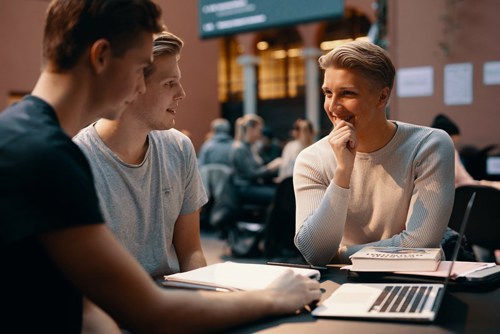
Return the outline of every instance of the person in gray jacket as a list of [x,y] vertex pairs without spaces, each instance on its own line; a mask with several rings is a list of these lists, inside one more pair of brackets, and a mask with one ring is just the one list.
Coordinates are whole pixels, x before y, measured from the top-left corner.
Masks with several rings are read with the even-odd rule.
[[216,118],[211,123],[210,137],[202,144],[198,157],[198,163],[200,167],[209,164],[220,164],[230,166],[229,156],[233,140],[232,136],[230,135],[231,127],[229,121],[223,118]]

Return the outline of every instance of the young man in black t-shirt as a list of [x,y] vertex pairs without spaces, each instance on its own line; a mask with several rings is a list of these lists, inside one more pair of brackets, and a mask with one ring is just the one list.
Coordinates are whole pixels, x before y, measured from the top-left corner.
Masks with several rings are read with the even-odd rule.
[[[122,326],[133,331],[148,332],[214,330],[271,315],[290,313],[320,297],[318,282],[290,274],[283,277],[265,291],[224,294],[206,292],[166,291],[155,285],[137,262],[116,240],[104,224],[101,216],[89,166],[83,155],[71,139],[82,127],[101,117],[113,119],[145,89],[143,71],[150,65],[152,57],[152,33],[162,30],[159,23],[160,9],[149,0],[53,0],[48,9],[44,34],[42,72],[30,96],[0,114],[0,261],[2,268],[0,279],[0,324],[19,332],[51,332],[76,333],[82,330],[82,295],[86,296],[108,313]],[[110,324],[96,317],[97,332],[119,331],[117,327],[101,327]]]

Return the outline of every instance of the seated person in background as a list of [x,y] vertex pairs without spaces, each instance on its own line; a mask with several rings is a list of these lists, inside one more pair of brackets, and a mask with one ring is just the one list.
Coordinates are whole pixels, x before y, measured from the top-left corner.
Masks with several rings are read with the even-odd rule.
[[[230,166],[229,157],[233,142],[233,138],[230,134],[231,127],[229,121],[223,118],[215,118],[210,125],[210,131],[205,141],[202,145],[198,157],[199,170],[209,201],[207,204],[202,207],[200,215],[201,228],[210,228],[222,224],[221,221],[226,213],[232,211],[227,208],[226,203],[222,203],[226,183],[233,172]],[[233,200],[229,195],[227,200]]]
[[349,256],[366,246],[439,247],[450,217],[454,199],[453,154],[453,143],[447,134],[439,130],[386,119],[385,109],[393,86],[395,69],[385,50],[368,42],[354,41],[338,47],[319,58],[319,64],[324,71],[324,82],[322,88],[325,96],[324,109],[335,128],[331,133],[302,151],[297,158],[293,175],[297,207],[295,244],[309,264],[324,265],[332,262],[349,263]]
[[[468,185],[477,185],[493,187],[500,190],[500,181],[480,180],[476,180],[468,173],[463,164],[456,147],[459,141],[460,135],[459,127],[449,118],[443,114],[438,114],[434,119],[431,125],[431,127],[444,130],[451,137],[455,147],[455,187],[458,187]],[[489,250],[476,245],[472,245],[472,248],[476,257],[479,261],[488,262],[495,261],[500,264],[500,250],[495,250],[493,258]]]
[[232,148],[230,156],[230,162],[234,172],[234,183],[242,199],[247,200],[253,203],[262,204],[266,205],[271,203],[275,192],[275,185],[271,184],[270,180],[276,175],[281,159],[277,158],[266,165],[256,151],[255,143],[261,138],[264,122],[260,116],[250,114],[237,119],[235,141]]
[[288,177],[292,177],[295,162],[298,155],[303,149],[311,145],[314,141],[314,131],[312,123],[308,120],[304,119],[298,119],[293,123],[292,134],[293,140],[287,143],[284,148],[282,154],[282,161],[278,173],[278,177],[274,180],[278,183]]
[[264,126],[262,130],[262,135],[260,139],[256,144],[258,148],[258,152],[264,164],[266,164],[281,156],[282,148],[278,140],[274,136],[274,134],[270,127]]
[[[48,6],[44,27],[42,71],[31,95],[0,113],[0,235],[0,257],[3,272],[0,276],[2,326],[23,333],[82,333],[82,302],[85,295],[113,317],[118,323],[131,332],[212,332],[266,317],[293,313],[320,297],[319,282],[291,273],[284,275],[265,290],[228,293],[217,293],[206,291],[167,290],[159,287],[114,236],[103,221],[89,163],[79,148],[71,139],[84,126],[99,118],[114,119],[145,90],[144,71],[152,62],[152,34],[161,31],[160,8],[149,0],[52,0]],[[117,328],[97,326],[95,333],[117,332]]]
[[198,157],[198,162],[199,166],[211,164],[221,164],[229,166],[229,155],[233,141],[233,139],[230,134],[231,127],[229,121],[223,118],[215,118],[210,125],[211,135],[202,145]]
[[85,154],[90,162],[104,218],[113,232],[126,248],[132,253],[155,280],[162,281],[164,275],[195,269],[206,265],[200,241],[199,210],[207,199],[198,170],[195,152],[192,143],[185,135],[173,128],[179,103],[186,97],[180,82],[181,74],[177,64],[183,43],[176,35],[164,32],[155,36],[153,48],[154,63],[145,71],[146,93],[139,95],[135,103],[131,103],[118,119],[112,120],[102,119],[84,129],[73,139]]
[[456,148],[459,141],[460,131],[457,125],[449,118],[442,114],[438,114],[434,119],[431,125],[431,127],[443,130],[449,134],[452,139],[455,147],[455,187],[466,185],[479,185],[488,186],[496,188],[500,190],[500,181],[480,180],[476,180],[468,173],[463,164],[460,158],[460,156]]

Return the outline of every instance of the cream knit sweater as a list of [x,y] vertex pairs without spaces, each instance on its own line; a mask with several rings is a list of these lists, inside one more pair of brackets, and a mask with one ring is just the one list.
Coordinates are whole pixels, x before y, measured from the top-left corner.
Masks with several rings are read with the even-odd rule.
[[332,181],[336,167],[336,159],[326,137],[302,151],[297,159],[294,171],[294,184],[297,208],[295,244],[309,263],[316,265],[324,265],[331,262],[349,263],[349,256],[366,245],[381,246],[425,247],[438,247],[449,220],[454,200],[454,148],[451,139],[444,131],[400,122],[394,122],[398,127],[395,135],[386,146],[373,153],[357,153],[349,189],[340,188]]

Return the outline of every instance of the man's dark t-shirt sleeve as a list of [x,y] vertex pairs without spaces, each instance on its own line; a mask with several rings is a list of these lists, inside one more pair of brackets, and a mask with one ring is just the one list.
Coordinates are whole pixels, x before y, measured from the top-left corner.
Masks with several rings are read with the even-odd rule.
[[[26,107],[18,112],[26,112],[27,118],[38,117],[36,121],[30,120],[29,125],[21,124],[24,132],[32,132],[27,135],[18,132],[13,139],[0,148],[2,152],[2,163],[1,190],[3,194],[1,203],[3,220],[2,236],[3,242],[7,244],[43,233],[64,228],[88,224],[102,223],[103,219],[99,209],[98,201],[89,164],[81,151],[58,126],[51,127],[53,121],[57,125],[55,115],[50,107],[42,102],[32,98],[37,108],[41,105],[45,107],[44,113],[36,115],[31,115]],[[53,129],[37,134],[37,122],[41,123],[40,128]],[[17,116],[18,122],[22,122]]]
[[82,317],[82,293],[66,276],[53,260],[38,237],[41,234],[84,225],[98,224],[103,222],[89,164],[82,152],[63,131],[51,106],[36,97],[28,96],[17,104],[0,113],[0,263],[2,263],[2,275],[0,275],[0,305],[3,310],[2,325],[6,328],[15,328],[20,332],[81,333]]

